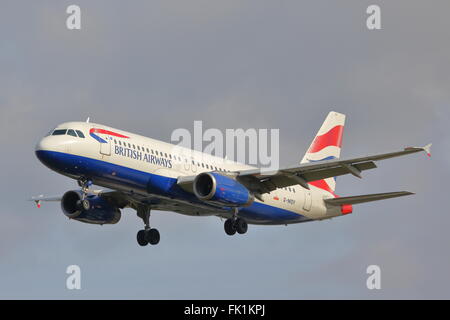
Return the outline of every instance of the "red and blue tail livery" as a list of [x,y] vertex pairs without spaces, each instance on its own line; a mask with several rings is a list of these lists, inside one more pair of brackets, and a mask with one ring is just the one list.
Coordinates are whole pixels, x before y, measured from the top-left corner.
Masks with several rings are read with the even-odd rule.
[[[344,130],[345,122],[345,115],[335,112],[330,112],[323,123],[302,160],[300,164],[307,163],[318,162],[322,161],[339,159],[341,151]],[[324,179],[311,182],[311,185],[327,192],[336,197],[334,193],[336,186],[336,181],[334,177]]]
[[169,211],[190,216],[214,216],[225,219],[224,230],[227,235],[246,234],[249,225],[285,225],[333,218],[353,213],[353,205],[368,202],[410,195],[407,191],[392,192],[352,196],[336,196],[336,177],[349,174],[361,179],[363,171],[376,168],[375,162],[423,151],[429,155],[431,144],[424,147],[409,147],[399,151],[355,158],[341,159],[341,153],[346,115],[336,112],[330,112],[317,133],[299,165],[280,168],[273,174],[261,169],[109,127],[104,125],[85,122],[68,122],[61,124],[38,142],[35,153],[37,157],[45,166],[77,182],[79,187],[64,192],[58,197],[37,196],[31,198],[40,208],[43,201],[55,201],[61,204],[62,213],[72,220],[98,225],[118,223],[125,209],[135,210],[145,227],[137,232],[136,238],[139,246],[156,245],[160,240],[159,231],[150,224],[150,210]]

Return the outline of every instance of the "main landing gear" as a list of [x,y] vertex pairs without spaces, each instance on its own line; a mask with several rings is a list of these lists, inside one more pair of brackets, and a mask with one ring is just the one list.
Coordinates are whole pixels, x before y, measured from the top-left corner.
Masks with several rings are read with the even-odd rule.
[[248,225],[246,221],[242,218],[238,218],[237,215],[237,210],[235,210],[235,212],[232,218],[226,220],[224,224],[224,229],[226,233],[226,234],[231,236],[237,233],[241,234],[245,234],[246,233],[248,229]]
[[137,236],[137,241],[140,246],[145,246],[149,244],[154,245],[158,244],[160,240],[160,235],[158,230],[150,227],[149,221],[150,217],[150,211],[151,211],[150,207],[142,207],[137,210],[137,215],[142,219],[143,219],[145,225],[145,229],[143,230],[138,231]]

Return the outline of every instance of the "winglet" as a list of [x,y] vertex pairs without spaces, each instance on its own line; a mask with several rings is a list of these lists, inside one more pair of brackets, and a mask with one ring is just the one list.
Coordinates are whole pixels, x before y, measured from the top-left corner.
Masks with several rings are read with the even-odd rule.
[[34,201],[37,207],[37,208],[41,208],[41,200],[43,197],[43,195],[39,195],[41,196],[33,197],[30,199],[28,200],[33,201]]
[[403,150],[407,151],[425,151],[428,157],[431,157],[431,148],[432,144],[431,143],[423,147],[408,147]]
[[431,149],[432,143],[429,144],[424,147],[423,146],[423,150],[427,153],[428,157],[431,157]]

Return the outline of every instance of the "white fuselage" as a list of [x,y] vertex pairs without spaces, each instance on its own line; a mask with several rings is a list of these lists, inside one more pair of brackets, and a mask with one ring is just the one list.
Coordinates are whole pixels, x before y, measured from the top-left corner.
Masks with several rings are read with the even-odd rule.
[[[37,144],[36,151],[41,161],[53,170],[77,180],[81,176],[88,175],[95,184],[120,191],[149,195],[144,186],[146,178],[161,179],[162,184],[167,179],[177,179],[184,176],[194,176],[200,173],[214,171],[225,174],[230,174],[235,171],[252,169],[253,167],[231,161],[196,151],[99,124],[80,122],[68,122],[58,126],[55,130],[72,129],[82,131],[84,138],[74,135],[67,134],[46,136]],[[250,207],[242,209],[242,213],[249,223],[264,224],[288,224],[320,219],[325,219],[342,215],[339,207],[327,207],[323,200],[335,197],[331,193],[313,186],[308,190],[298,185],[285,188],[280,188],[262,195],[262,201],[256,200]],[[193,203],[191,198],[180,193],[166,195],[175,200]],[[214,211],[212,206],[210,214],[214,215],[227,216]]]

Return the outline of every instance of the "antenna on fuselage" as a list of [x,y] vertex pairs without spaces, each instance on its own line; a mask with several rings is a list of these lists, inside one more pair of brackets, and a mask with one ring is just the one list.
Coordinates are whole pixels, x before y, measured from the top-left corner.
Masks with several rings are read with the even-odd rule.
[[89,123],[90,119],[90,118],[89,116],[86,120],[86,123]]

